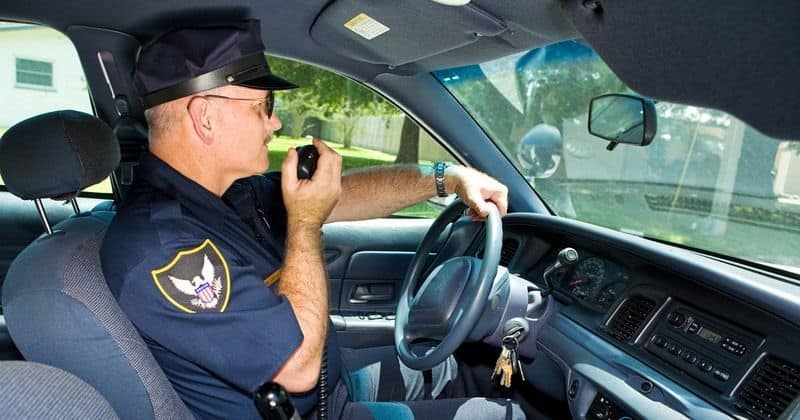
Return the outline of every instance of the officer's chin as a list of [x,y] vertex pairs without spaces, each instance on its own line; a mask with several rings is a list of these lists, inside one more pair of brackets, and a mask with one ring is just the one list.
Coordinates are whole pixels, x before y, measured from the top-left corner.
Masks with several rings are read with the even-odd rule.
[[259,159],[257,163],[254,164],[254,169],[253,174],[255,175],[259,175],[264,173],[268,171],[269,167],[269,159],[266,155],[263,159]]

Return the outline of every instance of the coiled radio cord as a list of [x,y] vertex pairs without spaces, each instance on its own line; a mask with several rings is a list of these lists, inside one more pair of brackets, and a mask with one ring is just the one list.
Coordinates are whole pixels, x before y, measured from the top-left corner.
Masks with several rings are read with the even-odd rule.
[[319,380],[319,390],[318,413],[318,420],[327,420],[328,414],[328,386],[327,363],[327,345],[325,345],[323,349],[323,355]]

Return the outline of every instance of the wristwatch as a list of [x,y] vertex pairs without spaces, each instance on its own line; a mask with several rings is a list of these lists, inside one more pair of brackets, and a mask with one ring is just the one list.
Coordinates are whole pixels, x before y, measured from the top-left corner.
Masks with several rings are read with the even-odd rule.
[[444,180],[444,176],[445,170],[449,165],[445,162],[440,161],[433,164],[435,182],[437,195],[439,197],[447,197],[448,195],[445,188]]

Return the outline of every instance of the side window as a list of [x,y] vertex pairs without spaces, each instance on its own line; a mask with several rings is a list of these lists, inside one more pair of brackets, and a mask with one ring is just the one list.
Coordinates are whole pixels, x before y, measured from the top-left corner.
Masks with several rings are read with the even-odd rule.
[[[430,165],[437,161],[457,162],[453,156],[401,111],[378,94],[363,86],[337,74],[308,65],[278,58],[270,58],[270,65],[274,72],[301,86],[301,88],[276,94],[277,111],[282,121],[283,127],[270,145],[270,162],[281,162],[288,148],[309,143],[312,136],[322,139],[342,155],[344,169],[403,163]],[[444,206],[433,203],[421,203],[397,212],[395,216],[430,218],[438,216]]]
[[[76,50],[68,38],[60,32],[42,26],[9,22],[0,22],[0,102],[0,135],[13,125],[32,116],[56,110],[69,109],[93,113],[86,81]],[[111,196],[111,182],[107,179],[102,182],[85,190],[86,192]],[[5,185],[0,177],[0,187]]]

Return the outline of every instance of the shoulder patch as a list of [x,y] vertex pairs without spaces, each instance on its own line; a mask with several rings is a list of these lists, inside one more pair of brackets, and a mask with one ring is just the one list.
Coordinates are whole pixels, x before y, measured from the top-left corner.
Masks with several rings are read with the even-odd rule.
[[188,313],[205,312],[224,312],[227,306],[230,294],[230,278],[228,265],[219,250],[210,239],[206,239],[202,244],[194,248],[181,251],[164,267],[151,271],[152,276],[157,287],[161,293],[169,302],[180,310]]

